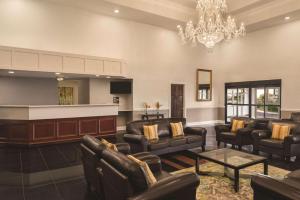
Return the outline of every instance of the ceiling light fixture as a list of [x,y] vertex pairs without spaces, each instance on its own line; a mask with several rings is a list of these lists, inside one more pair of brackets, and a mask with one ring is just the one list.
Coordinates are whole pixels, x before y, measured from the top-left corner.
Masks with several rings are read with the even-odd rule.
[[54,74],[59,75],[62,73],[57,72]]
[[65,79],[63,77],[59,77],[58,76],[57,81],[63,81]]
[[193,22],[189,21],[184,29],[179,24],[177,27],[179,31],[179,35],[184,43],[191,41],[193,46],[196,46],[198,42],[204,45],[208,48],[212,48],[218,43],[224,40],[229,40],[240,37],[245,35],[246,33],[245,25],[242,23],[240,27],[237,26],[235,19],[227,14],[227,8],[226,0],[197,0],[197,4],[196,9],[199,15],[198,24],[195,26]]
[[16,72],[12,71],[8,71],[9,74],[14,74]]
[[117,8],[116,10],[115,8],[114,13],[118,14],[120,12]]
[[290,18],[291,17],[287,16],[283,19],[288,20],[290,20]]
[[96,77],[100,77],[100,75],[96,75]]
[[112,78],[110,76],[106,76],[107,80],[108,79]]

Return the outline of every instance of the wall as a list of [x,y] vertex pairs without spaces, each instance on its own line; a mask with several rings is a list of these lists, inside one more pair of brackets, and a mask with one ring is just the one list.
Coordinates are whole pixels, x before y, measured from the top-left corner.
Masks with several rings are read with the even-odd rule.
[[[34,0],[18,1],[20,0],[2,0],[0,3],[0,45],[64,52],[118,58],[124,59],[127,63],[129,77],[134,79],[133,90],[133,109],[141,112],[143,103],[147,102],[153,105],[156,101],[160,101],[163,105],[163,109],[169,109],[170,105],[170,87],[171,83],[185,83],[186,95],[185,104],[187,108],[215,107],[219,104],[215,97],[213,102],[202,103],[196,102],[195,90],[196,74],[196,69],[199,68],[215,69],[210,65],[204,65],[206,58],[204,48],[193,48],[188,45],[183,47],[176,33],[162,28],[106,16],[96,14],[75,8],[68,7],[44,1]],[[91,98],[91,103],[100,103],[100,101],[95,101]],[[215,81],[217,79],[217,72],[214,72]],[[217,93],[217,88],[213,91]]]
[[0,77],[0,105],[54,105],[58,104],[58,97],[57,82],[55,79],[35,78],[24,78],[4,77]]
[[217,84],[219,89],[218,100],[220,106],[224,106],[224,82],[231,82],[277,79],[282,79],[282,107],[283,117],[289,117],[289,113],[292,111],[300,111],[300,78],[300,58],[299,54],[300,50],[300,42],[299,38],[300,32],[300,21],[296,21],[287,24],[266,29],[248,34],[246,37],[239,40],[224,43],[217,48],[215,50],[209,57],[207,65],[212,65],[217,66],[217,70],[221,73],[220,80]]

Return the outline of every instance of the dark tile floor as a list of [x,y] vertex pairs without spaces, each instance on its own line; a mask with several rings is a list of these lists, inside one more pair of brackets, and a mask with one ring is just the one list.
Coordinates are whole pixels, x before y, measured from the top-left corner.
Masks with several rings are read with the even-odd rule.
[[[75,143],[59,144],[32,148],[0,147],[0,199],[11,200],[64,200],[93,200],[96,198],[93,195],[86,192],[86,184],[83,175],[83,171],[81,163],[81,155],[79,142]],[[300,162],[293,162],[290,164],[283,163],[280,159],[275,157],[270,164],[290,170],[300,169]],[[207,127],[208,131],[207,140],[207,150],[216,149],[215,134],[214,129],[211,127]],[[177,169],[166,164],[162,166],[168,171]],[[122,141],[122,137],[117,137],[117,141]],[[171,161],[174,156],[174,154],[169,157]],[[168,155],[163,157],[163,159],[168,159]],[[247,147],[244,151],[248,151]],[[187,168],[187,165],[182,166]]]

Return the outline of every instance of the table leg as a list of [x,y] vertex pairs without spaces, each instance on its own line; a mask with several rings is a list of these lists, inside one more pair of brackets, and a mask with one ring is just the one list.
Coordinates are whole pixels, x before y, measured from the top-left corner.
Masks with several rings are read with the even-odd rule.
[[268,175],[268,161],[266,161],[268,160],[264,161],[264,175]]
[[239,170],[237,169],[234,170],[235,175],[234,180],[234,186],[235,192],[238,192],[239,190]]
[[198,175],[200,175],[200,169],[199,162],[200,164],[199,159],[199,158],[198,155],[196,159],[195,170]]

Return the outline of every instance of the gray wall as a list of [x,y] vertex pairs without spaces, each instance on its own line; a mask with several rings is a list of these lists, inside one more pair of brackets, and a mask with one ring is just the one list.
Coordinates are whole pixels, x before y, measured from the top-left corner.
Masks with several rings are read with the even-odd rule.
[[27,78],[5,77],[0,77],[0,105],[53,105],[58,104],[58,97],[57,82],[55,79],[37,78]]

